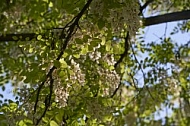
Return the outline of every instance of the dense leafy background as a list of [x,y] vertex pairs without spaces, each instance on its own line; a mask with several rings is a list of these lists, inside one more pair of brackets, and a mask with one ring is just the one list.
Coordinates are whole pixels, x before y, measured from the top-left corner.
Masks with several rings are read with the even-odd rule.
[[[159,41],[146,42],[143,36],[145,34],[143,31],[144,26],[140,25],[143,20],[143,15],[144,11],[149,12],[145,15],[155,15],[189,9],[189,5],[190,1],[170,0],[165,0],[161,2],[158,0],[153,0],[142,13],[140,11],[139,1],[121,0],[93,0],[70,0],[66,1],[60,0],[0,0],[0,31],[1,37],[10,34],[20,34],[20,36],[12,36],[13,41],[4,41],[0,42],[0,85],[4,91],[7,84],[11,82],[15,99],[6,99],[0,101],[0,124],[3,126],[12,125],[24,126],[43,125],[52,126],[67,125],[71,126],[86,125],[114,125],[118,126],[123,125],[189,125],[190,108],[189,97],[189,68],[190,64],[189,59],[189,41],[185,44],[177,43],[170,37],[182,32],[189,32],[189,21],[179,22],[169,37],[165,35],[159,39]],[[164,117],[165,119],[159,120],[155,120],[156,113],[164,108],[172,109],[172,115]],[[34,34],[33,40],[29,37],[23,38],[28,34]],[[147,1],[142,0],[141,5]],[[0,93],[2,99],[4,93]]]

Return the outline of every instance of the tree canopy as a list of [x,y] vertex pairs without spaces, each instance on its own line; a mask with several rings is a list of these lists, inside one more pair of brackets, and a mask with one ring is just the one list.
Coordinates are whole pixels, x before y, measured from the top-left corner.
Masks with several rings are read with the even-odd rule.
[[[184,44],[175,41],[170,37],[189,31],[190,25],[188,19],[190,19],[190,1],[170,0],[80,0],[0,0],[0,85],[3,91],[7,88],[7,84],[11,84],[13,90],[14,98],[7,99],[3,99],[5,94],[0,91],[0,126],[7,126],[80,126],[84,125],[95,126],[121,126],[125,125],[129,126],[138,125],[190,125],[190,103],[189,99],[190,95],[190,81],[189,40]],[[174,21],[179,21],[169,36],[164,35],[157,41],[147,42],[143,35],[145,34],[144,29],[149,26],[164,23],[168,23]],[[155,119],[163,108],[173,111],[171,115],[166,115],[159,120]]]

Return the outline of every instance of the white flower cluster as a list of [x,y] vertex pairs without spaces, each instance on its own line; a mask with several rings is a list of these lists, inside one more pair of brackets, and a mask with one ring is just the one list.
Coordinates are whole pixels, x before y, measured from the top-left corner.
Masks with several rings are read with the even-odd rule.
[[110,71],[112,70],[103,69],[99,69],[99,70],[98,72],[101,77],[100,81],[104,84],[105,87],[103,87],[104,91],[102,95],[104,96],[108,96],[112,95],[112,94],[114,91],[118,86],[120,82],[120,77],[116,72],[115,70]]
[[80,68],[79,64],[77,64],[72,58],[71,63],[72,67],[73,65],[73,73],[74,74],[70,75],[70,78],[74,84],[76,82],[77,80],[79,84],[83,86],[85,82],[85,74],[83,74]]
[[54,91],[56,98],[55,96],[55,101],[59,103],[60,107],[65,107],[67,104],[67,100],[69,96],[68,90],[69,86],[68,84],[66,88],[62,86],[60,82],[59,82],[55,84],[54,85]]
[[96,61],[98,63],[100,62],[98,61],[101,57],[101,52],[95,51],[91,53],[89,53],[89,56],[92,61]]
[[116,62],[114,58],[114,55],[112,54],[106,54],[103,58],[103,60],[107,62],[109,66],[114,66],[114,65]]
[[[69,90],[72,85],[72,89],[78,88],[78,86],[83,86],[85,82],[85,74],[83,74],[80,68],[79,64],[77,64],[72,58],[71,60],[71,66],[68,67],[73,71],[70,75],[69,78],[65,79],[66,84],[67,83],[65,87],[61,84],[61,82],[59,78],[55,78],[56,80],[55,85],[54,83],[54,87],[55,97],[56,95],[55,101],[58,102],[61,107],[63,107],[67,105],[67,100],[69,96]],[[75,87],[74,83],[75,84],[78,83],[79,83],[79,85]]]
[[[81,87],[85,85],[86,80],[85,79],[86,73],[81,69],[81,65],[78,62],[82,62],[86,60],[86,57],[82,57],[85,58],[81,61],[80,59],[77,63],[74,59],[71,59],[71,63],[68,67],[72,72],[70,73],[68,78],[66,77],[65,81],[67,84],[67,86],[63,88],[60,80],[59,82],[59,78],[55,78],[55,80],[58,80],[54,86],[55,86],[54,89],[56,97],[56,100],[62,107],[67,105],[67,101],[69,94],[70,87],[72,87],[72,90],[76,90],[74,91],[80,90]],[[109,70],[109,68],[105,68],[102,66],[97,66],[96,68],[92,65],[91,67],[95,68],[93,69],[95,70],[91,72],[95,72],[96,76],[98,74],[100,78],[97,80],[96,81],[98,82],[91,82],[94,83],[99,83],[101,87],[103,93],[100,95],[104,96],[108,96],[112,95],[114,91],[118,86],[120,82],[120,77],[116,72],[115,70]],[[110,67],[114,65],[115,63],[115,61],[113,55],[105,54],[107,55],[101,56],[101,51],[100,53],[97,49],[100,47],[98,45],[94,50],[93,52],[89,52],[87,56],[93,61],[98,64],[102,61],[107,63],[108,67],[110,66]]]
[[[116,4],[120,4],[120,7],[116,7],[106,4],[114,4],[105,0],[106,1],[100,0],[96,0],[92,2],[91,8],[90,12],[96,16],[98,15],[100,19],[101,18],[102,18],[108,22],[109,25],[110,23],[114,33],[117,34],[121,32],[121,30],[126,29],[130,32],[131,35],[135,35],[136,32],[140,26],[140,19],[138,15],[139,13],[139,8],[138,1],[136,0],[131,0],[113,1],[118,3]],[[106,13],[109,13],[109,16],[106,16],[105,14],[107,10],[108,12]],[[111,6],[112,8],[109,7]]]
[[[111,95],[113,92],[118,86],[120,82],[120,77],[116,72],[115,70],[109,70],[104,68],[98,67],[97,66],[97,71],[101,78],[100,79],[101,83],[104,83],[105,84],[107,88],[103,87],[104,93],[101,95],[106,96]],[[108,64],[108,66],[115,66],[113,65],[117,62],[114,59],[113,55],[109,54],[107,54],[103,56],[101,56],[101,52],[100,52],[96,50],[93,52],[89,53],[89,56],[92,61],[94,61],[99,64],[100,60],[102,60]]]

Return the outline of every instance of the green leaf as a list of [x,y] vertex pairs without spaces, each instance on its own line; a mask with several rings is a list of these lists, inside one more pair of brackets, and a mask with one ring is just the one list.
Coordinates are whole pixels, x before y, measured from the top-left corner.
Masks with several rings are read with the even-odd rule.
[[114,66],[110,66],[109,69],[110,70],[114,70],[115,69]]
[[102,39],[101,45],[105,45],[106,41],[106,38],[104,36]]
[[54,62],[54,66],[57,68],[59,68],[61,63],[59,62],[61,61],[55,60]]
[[65,63],[64,59],[60,59],[60,63],[62,68],[67,68],[68,66],[66,62]]
[[3,98],[3,94],[0,94],[0,97]]
[[11,37],[15,40],[18,40],[18,37],[16,36]]
[[55,120],[58,122],[61,122],[62,120],[63,115],[64,114],[60,113],[55,116]]
[[86,46],[82,48],[81,53],[83,55],[87,54],[88,52],[88,45],[86,45]]
[[42,118],[43,122],[48,123],[50,122],[48,121],[50,121],[48,117],[44,117]]
[[42,39],[42,35],[38,35],[37,38],[37,40],[41,40]]
[[99,29],[101,30],[105,25],[105,21],[101,18],[99,19],[97,24]]
[[33,121],[29,119],[24,119],[24,122],[27,124],[33,124]]
[[18,123],[18,126],[27,126],[25,122],[22,120]]
[[84,43],[81,39],[77,38],[75,40],[77,44],[83,44]]
[[78,54],[73,54],[74,57],[78,59],[79,57],[80,59],[80,55]]
[[109,42],[106,42],[106,51],[110,51],[112,46],[111,45],[111,41],[107,41]]
[[5,91],[5,86],[2,86],[2,91]]
[[[83,40],[85,43],[89,41],[87,40],[92,37],[88,36],[90,35],[84,35],[83,38]],[[82,43],[81,42],[81,44],[82,44]]]
[[56,122],[52,120],[50,123],[50,126],[59,126]]
[[49,7],[53,7],[53,3],[51,1],[49,4]]
[[50,116],[53,116],[54,114],[54,112],[52,111],[48,111],[46,114]]

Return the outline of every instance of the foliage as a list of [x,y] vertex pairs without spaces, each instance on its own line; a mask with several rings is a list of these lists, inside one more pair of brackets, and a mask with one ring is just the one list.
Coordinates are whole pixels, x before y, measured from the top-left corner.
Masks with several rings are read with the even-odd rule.
[[[13,87],[15,98],[6,99],[0,103],[0,124],[5,126],[10,125],[26,126],[41,125],[45,126],[74,125],[117,125],[160,125],[164,123],[168,125],[176,124],[181,125],[189,125],[189,61],[187,57],[189,56],[189,43],[182,45],[177,44],[169,37],[160,38],[160,42],[146,42],[142,36],[140,22],[142,18],[138,1],[122,0],[77,0],[67,1],[59,0],[55,1],[51,0],[2,0],[0,10],[0,33],[4,36],[8,36],[8,34],[16,34],[12,36],[13,41],[6,41],[0,42],[0,85],[4,91],[7,83],[11,83]],[[171,1],[166,0],[165,2],[161,3],[157,0],[150,2],[149,11],[166,11],[163,13],[173,12],[179,9],[181,10],[188,9],[189,2]],[[165,116],[165,123],[161,120],[155,120],[155,113],[162,109],[164,106],[173,110],[172,116]],[[171,35],[175,35],[180,30],[184,32],[188,31],[190,23],[186,22],[181,25],[176,26]],[[29,37],[25,37],[26,33],[31,33],[35,35],[32,39]],[[140,57],[142,54],[147,56]],[[176,104],[181,104],[177,107],[176,108]],[[142,4],[147,1],[141,1]],[[3,92],[0,96],[3,97]],[[139,77],[144,79],[138,79]]]

